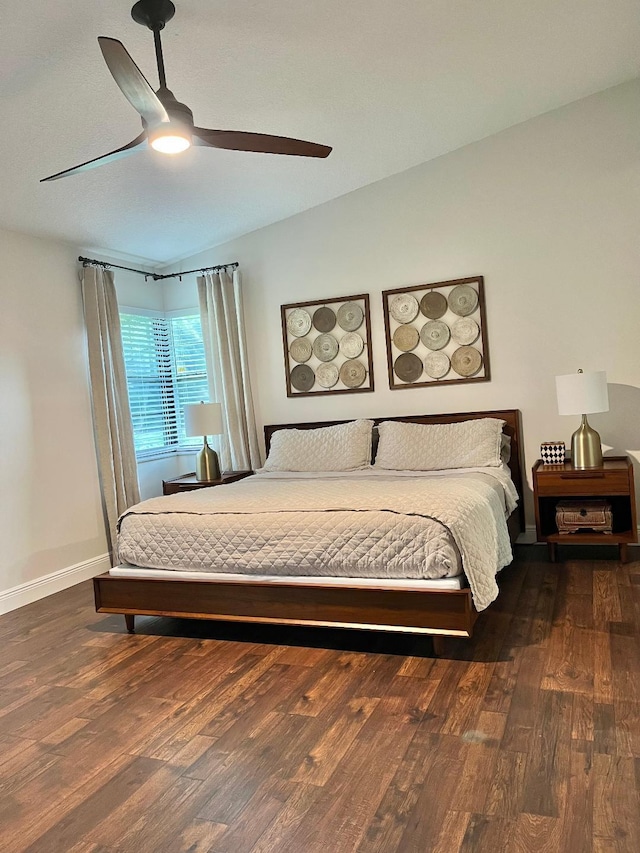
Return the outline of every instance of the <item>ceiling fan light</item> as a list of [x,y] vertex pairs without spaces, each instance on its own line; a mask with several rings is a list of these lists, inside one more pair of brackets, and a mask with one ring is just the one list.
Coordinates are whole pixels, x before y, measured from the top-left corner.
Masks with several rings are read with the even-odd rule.
[[178,154],[188,149],[192,145],[191,141],[186,135],[171,133],[169,134],[156,136],[150,140],[150,144],[155,150],[165,154]]

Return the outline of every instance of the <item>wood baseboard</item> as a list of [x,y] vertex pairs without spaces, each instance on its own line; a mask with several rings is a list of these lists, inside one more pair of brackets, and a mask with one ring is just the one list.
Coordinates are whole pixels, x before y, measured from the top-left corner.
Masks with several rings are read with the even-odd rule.
[[80,563],[64,568],[34,579],[0,592],[0,615],[10,612],[38,600],[54,594],[109,570],[111,563],[110,554],[103,554]]

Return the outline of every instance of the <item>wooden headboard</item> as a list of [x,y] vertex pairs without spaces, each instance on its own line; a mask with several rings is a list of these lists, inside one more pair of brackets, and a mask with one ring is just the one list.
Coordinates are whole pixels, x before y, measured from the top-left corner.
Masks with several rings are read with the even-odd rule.
[[[516,523],[518,529],[511,530],[513,534],[525,531],[522,463],[523,454],[520,410],[515,409],[493,411],[421,415],[415,415],[395,417],[380,417],[370,418],[376,425],[383,421],[397,421],[427,424],[446,424],[481,418],[496,418],[506,421],[502,431],[511,438],[511,457],[508,463],[513,481],[520,497],[518,509],[510,521],[510,528]],[[268,454],[272,434],[281,429],[310,429],[331,426],[348,422],[352,419],[315,422],[265,425],[264,430],[266,450]]]

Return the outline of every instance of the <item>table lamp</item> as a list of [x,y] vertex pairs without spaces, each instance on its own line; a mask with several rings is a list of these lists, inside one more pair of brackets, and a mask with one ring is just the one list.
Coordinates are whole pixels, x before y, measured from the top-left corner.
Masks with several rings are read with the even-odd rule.
[[581,425],[572,437],[571,446],[572,467],[579,469],[597,468],[602,466],[603,460],[600,436],[587,422],[587,414],[609,411],[609,405],[606,375],[605,371],[594,371],[585,373],[581,369],[577,373],[555,377],[559,415],[582,415]]
[[211,481],[220,479],[221,475],[217,453],[208,445],[207,437],[211,435],[219,435],[223,433],[222,418],[222,407],[220,403],[200,403],[184,405],[185,430],[186,436],[203,436],[204,446],[196,458],[196,478],[200,481]]

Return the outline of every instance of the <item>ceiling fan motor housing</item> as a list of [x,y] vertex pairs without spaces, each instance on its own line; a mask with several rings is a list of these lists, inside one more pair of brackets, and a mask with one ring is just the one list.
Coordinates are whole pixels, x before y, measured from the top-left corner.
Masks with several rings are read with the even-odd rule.
[[194,121],[192,112],[188,106],[182,103],[177,101],[173,93],[167,87],[161,87],[156,93],[166,110],[170,118],[170,125],[168,126],[166,122],[160,123],[154,126],[148,126],[143,119],[143,126],[147,129],[149,142],[153,142],[154,138],[166,135],[168,130],[174,131],[179,135],[186,136],[191,141],[193,133]]
[[172,91],[165,87],[160,87],[156,93],[172,120],[175,119],[182,122],[186,125],[193,127],[193,114],[190,108],[185,104],[177,101]]

